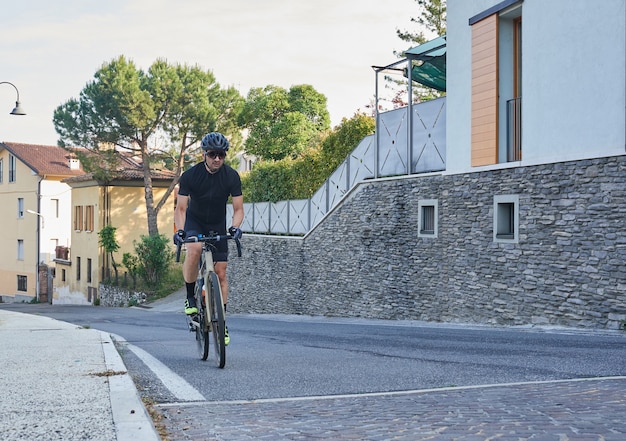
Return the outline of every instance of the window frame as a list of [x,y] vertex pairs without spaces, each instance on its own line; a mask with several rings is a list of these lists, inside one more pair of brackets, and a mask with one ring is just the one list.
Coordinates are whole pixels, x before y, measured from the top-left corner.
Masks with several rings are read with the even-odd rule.
[[24,275],[19,275],[18,273],[17,278],[17,291],[22,292],[27,292],[28,288],[28,276]]
[[87,258],[87,283],[91,283],[92,281],[92,260],[91,258]]
[[16,178],[17,160],[15,156],[11,154],[9,154],[9,178],[8,183],[12,183],[16,182]]
[[78,232],[82,231],[83,225],[83,206],[81,205],[76,205],[74,208],[74,232]]
[[511,194],[513,195],[498,195],[494,196],[493,205],[493,239],[494,243],[519,243],[519,195]]
[[24,240],[22,239],[17,239],[17,260],[20,261],[24,261]]
[[94,230],[94,206],[92,205],[87,205],[84,210],[85,214],[84,219],[85,217],[84,231],[87,232],[93,232]]
[[[438,238],[438,199],[425,199],[418,201],[418,237],[427,238]],[[426,223],[424,209],[433,208],[432,216],[433,230],[425,229]]]
[[53,199],[50,199],[51,205],[51,210],[53,211],[54,215],[54,217],[58,219],[59,217],[60,212],[59,207],[59,199],[55,198],[51,198]]

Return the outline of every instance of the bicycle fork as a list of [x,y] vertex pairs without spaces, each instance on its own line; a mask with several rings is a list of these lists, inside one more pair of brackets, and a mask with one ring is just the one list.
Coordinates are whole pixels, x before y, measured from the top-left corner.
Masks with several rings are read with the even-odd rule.
[[[196,303],[198,307],[198,313],[187,316],[189,329],[189,332],[193,333],[202,326],[200,322],[202,315],[204,311],[205,299],[206,292],[203,279],[199,277],[196,283],[199,287],[201,285],[200,296],[196,295]],[[209,333],[210,331],[210,325],[209,327]]]

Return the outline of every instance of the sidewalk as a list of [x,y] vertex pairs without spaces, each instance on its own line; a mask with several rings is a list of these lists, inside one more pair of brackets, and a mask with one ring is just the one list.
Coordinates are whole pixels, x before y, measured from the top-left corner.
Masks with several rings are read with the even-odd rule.
[[4,441],[21,440],[51,440],[156,441],[160,439],[118,352],[107,333],[40,316],[0,310],[0,432]]

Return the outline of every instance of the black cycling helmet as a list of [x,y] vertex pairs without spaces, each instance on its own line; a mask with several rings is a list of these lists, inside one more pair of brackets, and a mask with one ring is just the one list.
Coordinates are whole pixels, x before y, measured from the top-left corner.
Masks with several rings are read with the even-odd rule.
[[225,136],[218,132],[211,132],[204,136],[201,142],[201,147],[205,152],[211,150],[217,150],[228,151],[229,147],[229,142]]

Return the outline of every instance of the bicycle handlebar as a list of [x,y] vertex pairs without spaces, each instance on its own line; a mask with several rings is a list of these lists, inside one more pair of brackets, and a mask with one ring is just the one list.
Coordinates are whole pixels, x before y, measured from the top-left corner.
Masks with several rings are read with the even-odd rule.
[[212,234],[208,235],[203,235],[201,234],[197,236],[192,236],[185,238],[182,242],[177,244],[176,255],[176,262],[180,262],[180,256],[182,247],[182,243],[187,243],[210,242],[214,243],[223,240],[235,240],[236,245],[237,247],[238,257],[242,256],[240,239],[236,239],[232,236],[227,234],[225,235]]

